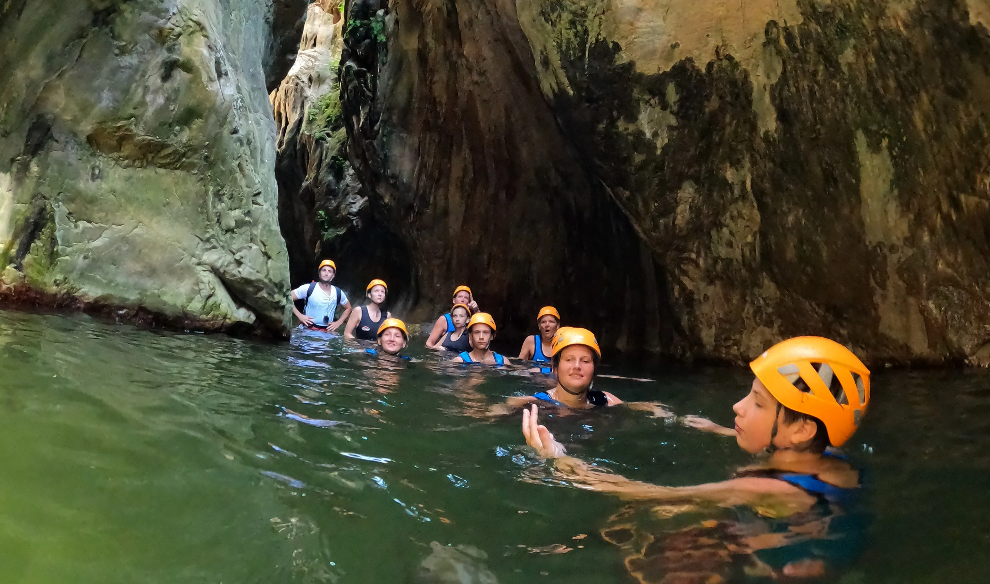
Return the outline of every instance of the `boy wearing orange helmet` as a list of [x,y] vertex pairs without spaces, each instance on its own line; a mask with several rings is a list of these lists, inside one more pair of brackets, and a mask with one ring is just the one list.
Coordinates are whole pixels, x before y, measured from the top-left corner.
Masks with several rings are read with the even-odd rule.
[[372,341],[376,339],[376,332],[384,321],[391,316],[390,312],[385,311],[382,307],[387,295],[387,285],[383,280],[374,279],[366,287],[367,304],[352,312],[345,328],[344,338]]
[[[332,260],[326,259],[321,262],[318,269],[319,281],[301,286],[291,292],[290,297],[292,301],[306,300],[305,313],[300,312],[293,303],[292,310],[303,326],[309,328],[334,332],[346,321],[352,309],[344,292],[331,284],[336,272],[336,266]],[[334,320],[338,305],[344,310],[339,320]]]
[[[426,342],[426,347],[430,349],[435,349],[445,333],[449,334],[456,331],[450,311],[440,316],[435,323],[433,328]],[[474,301],[472,291],[468,286],[460,285],[454,291],[452,302],[453,305],[462,304],[468,307],[470,313],[476,313],[479,309],[478,304]]]
[[[749,364],[755,376],[750,392],[734,405],[736,441],[742,449],[753,454],[769,451],[770,457],[760,466],[742,469],[732,478],[722,482],[680,487],[664,487],[631,480],[605,472],[566,455],[565,449],[544,426],[538,425],[536,406],[523,412],[523,432],[528,444],[544,458],[560,458],[556,467],[566,476],[569,483],[586,488],[619,494],[624,498],[720,504],[726,506],[748,505],[765,509],[772,507],[785,515],[803,513],[820,502],[837,503],[852,494],[859,487],[859,473],[841,457],[826,452],[827,446],[839,447],[848,440],[860,424],[870,399],[869,371],[853,353],[838,343],[819,337],[798,337],[777,344]],[[825,552],[808,552],[814,557],[803,557],[780,566],[769,566],[778,576],[816,576],[825,572]],[[749,543],[758,557],[761,550],[792,545],[785,537],[757,539]],[[819,541],[812,549],[825,549],[827,545]]]
[[[545,306],[538,312],[537,321],[539,334],[526,337],[520,351],[518,358],[522,360],[531,360],[541,363],[550,363],[553,339],[560,326],[560,314],[553,306]],[[540,370],[545,373],[550,373],[550,367],[545,367]]]
[[465,351],[450,361],[457,363],[504,366],[508,360],[502,355],[490,350],[490,344],[496,334],[496,324],[489,313],[477,313],[471,317],[467,327],[467,331],[472,349],[470,352]]

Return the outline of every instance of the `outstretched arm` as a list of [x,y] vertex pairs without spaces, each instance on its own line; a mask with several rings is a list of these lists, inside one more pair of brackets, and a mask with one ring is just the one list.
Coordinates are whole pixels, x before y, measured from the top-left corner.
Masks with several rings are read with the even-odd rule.
[[523,412],[523,431],[528,445],[534,448],[541,457],[555,459],[555,468],[569,484],[580,488],[616,494],[625,499],[637,499],[710,503],[722,506],[773,504],[791,507],[795,510],[807,508],[814,503],[814,499],[799,489],[783,481],[767,478],[736,478],[721,482],[681,487],[667,487],[636,481],[598,469],[576,458],[567,456],[563,445],[556,441],[546,427],[538,424],[535,404]]

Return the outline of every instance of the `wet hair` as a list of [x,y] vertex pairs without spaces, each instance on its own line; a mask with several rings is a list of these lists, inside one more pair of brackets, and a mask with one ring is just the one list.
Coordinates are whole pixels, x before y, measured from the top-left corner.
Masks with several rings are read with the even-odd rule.
[[[817,430],[814,436],[802,446],[802,450],[818,454],[823,453],[831,444],[826,426],[821,420],[816,417],[793,410],[781,404],[780,408],[783,412],[783,423],[791,424],[801,421],[812,421],[817,425]],[[830,378],[828,384],[829,390],[838,402],[843,395],[843,389],[838,378],[829,369]],[[792,383],[798,390],[804,393],[811,393],[811,389],[803,378],[799,377]],[[816,371],[822,372],[822,364],[813,364]]]

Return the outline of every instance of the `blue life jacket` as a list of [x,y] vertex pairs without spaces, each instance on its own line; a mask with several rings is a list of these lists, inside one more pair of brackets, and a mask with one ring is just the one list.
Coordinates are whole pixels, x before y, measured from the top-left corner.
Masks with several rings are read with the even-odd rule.
[[[534,335],[534,354],[532,360],[535,362],[546,363],[550,363],[551,359],[544,354],[542,348],[542,343],[540,335]],[[552,374],[552,367],[541,367],[540,372],[544,374]]]
[[446,333],[450,333],[455,331],[456,329],[452,321],[451,313],[447,313],[443,315],[446,320],[447,326]]
[[[465,364],[482,364],[484,363],[474,362],[471,358],[469,352],[466,351],[459,354],[459,356]],[[497,366],[504,366],[504,357],[497,353],[493,352],[493,356]]]
[[[377,356],[379,355],[377,349],[369,348],[370,349],[366,349],[366,353],[371,354],[369,355]],[[410,357],[402,355],[394,355],[394,356],[404,360],[410,360]]]

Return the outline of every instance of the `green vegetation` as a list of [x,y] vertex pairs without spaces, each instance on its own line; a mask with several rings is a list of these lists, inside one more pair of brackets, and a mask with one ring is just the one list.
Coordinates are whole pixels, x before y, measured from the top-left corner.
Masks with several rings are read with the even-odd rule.
[[346,228],[342,227],[333,226],[325,211],[319,210],[317,213],[317,222],[320,228],[322,236],[324,241],[331,241],[345,233]]
[[307,132],[319,139],[326,139],[336,130],[341,128],[342,111],[338,88],[335,84],[333,89],[316,100],[310,107],[307,119],[308,125]]

